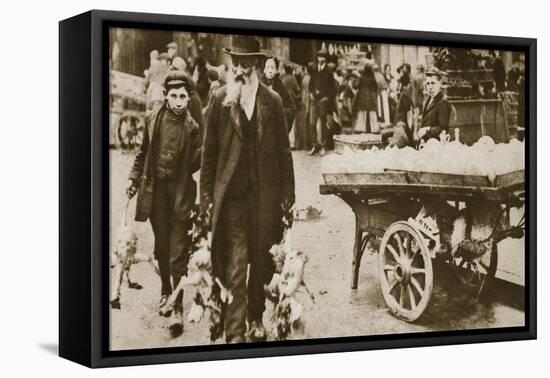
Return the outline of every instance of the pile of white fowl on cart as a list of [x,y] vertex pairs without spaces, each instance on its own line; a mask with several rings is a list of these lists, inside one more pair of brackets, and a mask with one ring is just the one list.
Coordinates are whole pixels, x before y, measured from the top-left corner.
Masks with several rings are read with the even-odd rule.
[[454,174],[463,175],[486,176],[492,182],[496,176],[512,172],[524,170],[525,163],[524,159],[525,153],[524,142],[513,139],[506,143],[496,143],[488,136],[483,136],[474,144],[470,146],[461,143],[456,139],[450,142],[448,137],[442,136],[439,140],[431,139],[421,145],[418,150],[411,147],[407,147],[400,149],[396,147],[388,147],[381,149],[374,147],[370,149],[354,151],[350,147],[345,147],[343,153],[327,155],[322,161],[322,173],[326,174],[343,173],[381,173],[390,170]]

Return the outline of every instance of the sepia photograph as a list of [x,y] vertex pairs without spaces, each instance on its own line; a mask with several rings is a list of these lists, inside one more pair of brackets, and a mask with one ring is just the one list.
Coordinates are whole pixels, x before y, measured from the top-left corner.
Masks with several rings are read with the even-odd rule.
[[271,36],[109,27],[109,204],[110,282],[108,343],[110,351],[230,344],[526,327],[526,234],[525,195],[526,125],[525,53],[520,51],[389,43],[378,40],[327,40]]

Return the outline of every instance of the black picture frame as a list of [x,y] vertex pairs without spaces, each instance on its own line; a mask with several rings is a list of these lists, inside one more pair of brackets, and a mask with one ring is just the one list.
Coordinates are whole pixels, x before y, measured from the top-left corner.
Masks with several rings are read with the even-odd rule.
[[[535,339],[537,334],[536,301],[536,170],[537,39],[335,26],[292,23],[92,10],[59,23],[59,84],[60,88],[59,107],[60,126],[59,145],[60,192],[59,259],[59,356],[90,367],[101,367],[211,360],[396,348]],[[108,31],[110,27],[199,31],[221,33],[300,37],[333,40],[345,40],[438,46],[481,48],[521,51],[525,52],[526,82],[526,101],[525,124],[529,125],[526,131],[526,186],[525,327],[352,337],[275,342],[116,351],[108,351],[108,305],[109,187],[108,126],[109,71],[108,60]]]

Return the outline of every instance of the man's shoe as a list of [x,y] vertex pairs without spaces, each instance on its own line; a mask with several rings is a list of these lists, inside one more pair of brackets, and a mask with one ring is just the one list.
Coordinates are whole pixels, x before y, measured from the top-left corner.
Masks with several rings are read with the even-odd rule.
[[159,315],[163,316],[168,317],[170,316],[173,309],[173,306],[166,306],[168,300],[170,296],[169,294],[162,294],[161,297],[158,308],[159,312]]
[[249,330],[248,334],[251,341],[257,342],[261,342],[266,340],[267,337],[267,333],[262,321],[258,320],[259,321],[253,321],[250,323]]
[[317,148],[315,145],[308,153],[308,155],[312,156],[313,155],[317,152]]
[[320,157],[321,156],[323,156],[327,153],[326,152],[324,148],[321,148],[319,152]]

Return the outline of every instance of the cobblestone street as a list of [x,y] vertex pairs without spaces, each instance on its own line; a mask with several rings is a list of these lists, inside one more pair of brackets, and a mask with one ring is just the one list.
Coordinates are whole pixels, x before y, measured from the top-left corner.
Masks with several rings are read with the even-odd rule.
[[[497,273],[498,280],[489,304],[482,304],[456,287],[447,266],[435,266],[435,286],[431,301],[424,315],[417,321],[411,324],[397,319],[388,312],[378,286],[377,255],[366,252],[363,257],[357,290],[350,290],[352,252],[355,222],[352,211],[344,202],[335,196],[323,196],[319,195],[320,169],[320,157],[309,157],[304,151],[293,151],[297,193],[296,208],[304,208],[310,205],[323,211],[319,219],[296,221],[292,231],[293,246],[305,252],[310,260],[306,266],[305,281],[317,300],[313,304],[304,293],[300,298],[305,308],[305,330],[303,335],[295,335],[296,338],[319,338],[467,329],[524,325],[523,288],[524,240],[503,241],[499,246],[499,269]],[[132,278],[143,286],[143,290],[134,290],[123,287],[120,310],[111,310],[111,349],[147,348],[209,344],[208,331],[204,324],[191,324],[185,319],[185,331],[179,338],[170,339],[166,328],[167,320],[157,315],[157,306],[160,295],[160,280],[150,265],[142,263],[132,267]],[[111,149],[111,229],[116,232],[126,200],[124,193],[127,177],[134,155]],[[135,223],[135,229],[139,238],[138,252],[150,255],[153,249],[153,235],[149,223]],[[188,292],[184,298],[185,312],[189,309],[191,298]],[[268,306],[264,321],[269,330],[269,314],[272,307]],[[132,217],[135,204],[134,199],[130,205]]]

